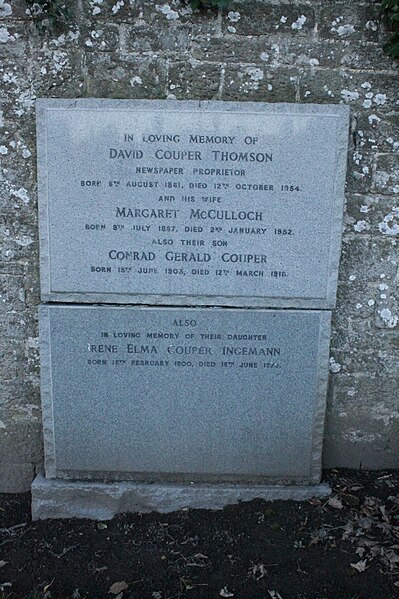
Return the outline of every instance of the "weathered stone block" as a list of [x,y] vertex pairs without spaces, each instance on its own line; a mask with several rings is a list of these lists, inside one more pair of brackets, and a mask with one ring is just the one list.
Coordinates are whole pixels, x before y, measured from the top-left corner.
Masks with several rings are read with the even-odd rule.
[[25,266],[23,263],[17,262],[6,262],[2,261],[4,262],[0,262],[0,273],[6,275],[11,275],[15,276],[22,275],[22,277],[25,273]]
[[371,71],[363,72],[341,70],[336,72],[324,69],[304,69],[300,71],[301,100],[308,102],[343,102],[357,109],[378,110],[383,111],[396,110],[399,96],[394,76],[385,74],[377,75]]
[[263,67],[255,65],[251,66],[240,66],[232,65],[225,68],[222,98],[225,100],[245,100],[269,102],[295,102],[298,95],[298,80],[297,71],[292,69]]
[[40,464],[43,458],[41,436],[40,415],[36,411],[36,415],[29,419],[21,411],[19,416],[16,409],[8,411],[6,419],[3,409],[0,422],[4,425],[0,427],[0,492],[21,492],[25,491],[29,488],[37,468]]
[[372,153],[368,153],[363,151],[356,150],[348,152],[348,162],[346,186],[346,191],[350,193],[360,193],[364,194],[370,192],[372,185],[372,177],[373,167],[375,160],[375,155]]
[[221,35],[221,16],[217,10],[213,9],[209,9],[205,10],[201,9],[200,11],[195,11],[192,16],[188,15],[187,21],[191,23],[191,37],[196,40],[200,40],[204,43],[208,42],[211,36]]
[[19,377],[23,378],[25,374],[24,362],[25,354],[25,348],[23,342],[7,339],[3,339],[0,351],[0,357],[2,364],[2,369],[1,377],[3,382],[6,381],[12,380]]
[[366,3],[330,2],[321,2],[321,10],[319,18],[319,35],[322,37],[343,40],[362,40],[367,39],[371,41],[378,41],[380,26],[380,8],[379,4]]
[[38,256],[38,247],[37,230],[35,225],[25,225],[19,222],[15,219],[15,215],[10,214],[0,217],[0,245],[1,259],[5,262],[19,260],[30,260],[34,255]]
[[35,93],[37,97],[47,97],[47,96],[68,98],[79,97],[84,94],[83,55],[76,47],[72,50],[68,49],[53,49],[47,48],[38,53],[32,66],[33,68],[32,82]]
[[0,13],[0,23],[3,24],[3,22],[11,22],[15,20],[27,20],[28,16],[26,12],[26,3],[20,0],[16,1],[11,0],[2,2]]
[[97,23],[96,21],[92,21],[84,25],[86,26],[80,32],[80,42],[85,51],[90,52],[90,51],[105,52],[115,52],[119,47],[119,41],[120,31],[117,25],[106,23]]
[[[0,165],[4,178],[10,184],[17,184],[22,181],[32,187],[36,184],[36,155],[35,140],[29,135],[25,139],[23,128],[16,123],[8,122],[4,128],[1,141],[0,160]],[[10,203],[14,213],[15,215],[15,207]]]
[[[142,18],[143,8],[143,2],[137,2],[133,0],[126,0],[123,2],[118,2],[115,0],[106,0],[102,1],[92,0],[82,0],[82,14],[84,18],[89,19],[94,23],[98,22],[99,28],[101,22],[104,21],[111,24],[113,23],[126,22],[131,23],[138,19]],[[155,8],[153,5],[153,10],[155,13]]]
[[[296,36],[308,35],[313,30],[315,23],[314,9],[307,4],[275,4],[270,2],[254,1],[249,4],[248,2],[232,2],[229,6],[223,19],[222,26],[223,32],[237,33],[243,35],[263,35],[273,33],[289,33]],[[250,5],[251,11],[247,10]]]
[[[4,22],[0,21],[0,57],[8,58],[12,58],[16,61],[25,61],[30,54],[30,51],[28,43],[27,26],[26,24],[11,22]],[[32,27],[28,27],[29,35],[32,35]]]
[[[389,353],[389,359],[387,359],[386,353],[381,350],[375,351],[364,351],[353,346],[349,349],[342,351],[331,349],[330,354],[333,358],[333,368],[339,366],[339,376],[347,374],[363,374],[367,373],[370,376],[379,376],[383,377],[390,376],[394,376],[399,366],[399,352],[394,353],[392,347]],[[360,388],[357,384],[356,389]]]
[[399,154],[394,155],[377,155],[376,168],[373,178],[373,183],[372,188],[374,192],[384,194],[394,195],[399,196]]
[[178,99],[198,99],[202,100],[218,98],[221,74],[221,66],[217,64],[206,64],[191,62],[178,62],[176,63],[171,63],[169,67],[167,88],[168,92],[168,97],[174,97]]
[[377,107],[372,108],[367,112],[357,112],[356,116],[355,131],[356,147],[361,151],[378,151],[382,153],[399,153],[399,112],[387,113],[379,111]]
[[262,64],[278,54],[272,42],[267,37],[245,37],[231,34],[220,37],[210,37],[207,39],[202,38],[198,39],[193,42],[193,57],[198,60],[221,63],[241,63],[245,64],[252,63],[258,63]]
[[165,97],[166,75],[166,64],[160,59],[131,57],[126,56],[122,59],[112,54],[92,52],[87,59],[88,80],[87,85],[87,95],[94,97],[131,98],[158,98]]
[[324,452],[324,462],[327,467],[351,467],[376,469],[389,467],[396,468],[399,448],[399,414],[397,402],[392,400],[396,394],[396,383],[394,378],[390,377],[349,376],[343,377],[337,374],[334,380],[333,403],[327,414],[327,425]]
[[396,247],[396,243],[395,239],[391,239],[388,235],[377,240],[362,236],[349,238],[345,237],[343,239],[341,260],[339,277],[344,283],[352,278],[377,283],[389,283],[396,280],[397,264]]
[[[37,227],[36,200],[36,192],[33,188],[33,182],[24,187],[20,184],[7,181],[0,182],[0,205],[2,216],[0,219],[0,227],[6,227],[2,231],[2,242],[6,244],[12,244],[7,229],[15,224],[17,220],[22,222],[21,226],[17,225],[16,232],[23,231],[23,235],[28,232],[29,227]],[[7,255],[8,259],[12,260],[14,255],[19,255],[8,252]],[[24,244],[21,238],[20,249],[23,251]]]
[[376,71],[383,70],[393,70],[397,68],[397,61],[389,57],[383,50],[383,45],[382,41],[374,43],[370,42],[365,42],[361,39],[352,40],[352,35],[349,39],[341,40],[337,40],[332,47],[340,49],[341,59],[341,66],[345,68],[356,69],[366,69],[370,71],[374,68]]
[[331,69],[339,66],[342,59],[342,48],[341,44],[335,44],[324,41],[319,42],[311,38],[307,38],[298,40],[288,36],[282,38],[273,45],[277,50],[277,55],[276,60],[288,66],[296,65],[300,67],[317,69],[318,68],[327,68]]
[[2,102],[1,104],[2,112],[7,115],[10,120],[18,120],[21,116],[33,113],[34,98],[32,91],[30,78],[28,56],[25,61],[16,63],[12,57],[4,59],[0,63],[0,79],[2,82]]
[[19,311],[12,311],[8,313],[2,312],[0,314],[0,333],[3,339],[11,339],[20,341],[24,341],[29,337],[38,337],[37,323],[31,313],[24,312],[22,315]]
[[355,235],[366,235],[378,238],[384,236],[393,238],[399,234],[399,232],[396,228],[398,218],[395,211],[396,199],[394,196],[384,196],[373,194],[365,195],[355,194],[348,194],[345,221],[345,233]]
[[397,293],[397,288],[389,294],[385,292],[378,297],[376,306],[375,319],[376,328],[382,329],[393,330],[399,328],[399,303]]
[[166,27],[164,31],[160,31],[151,25],[142,25],[129,27],[126,36],[126,48],[128,52],[147,54],[150,55],[155,52],[157,53],[161,52],[169,56],[177,56],[181,58],[189,49],[191,45],[190,32],[190,28],[173,22]]
[[20,311],[24,309],[25,302],[23,282],[23,278],[22,277],[7,275],[0,275],[0,294],[1,298],[0,307],[0,311],[5,312],[12,311]]
[[375,309],[375,297],[376,293],[374,285],[363,280],[355,280],[339,286],[338,293],[338,300],[341,305],[345,305],[347,313],[350,317],[357,318],[363,318],[372,317]]
[[[35,476],[36,472],[35,464],[31,462],[15,462],[10,461],[10,455],[7,453],[0,457],[0,493],[19,493],[26,492],[30,487],[31,483]],[[39,460],[37,464],[41,464]]]

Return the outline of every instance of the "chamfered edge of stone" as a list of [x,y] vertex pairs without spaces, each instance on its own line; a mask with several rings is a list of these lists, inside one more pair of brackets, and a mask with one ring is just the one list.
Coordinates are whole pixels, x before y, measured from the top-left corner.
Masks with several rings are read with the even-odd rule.
[[[259,113],[265,112],[269,113],[284,114],[288,111],[292,114],[309,115],[322,114],[323,116],[344,117],[349,118],[349,106],[342,104],[320,104],[274,103],[266,102],[207,100],[202,101],[192,100],[156,100],[89,98],[63,99],[54,98],[38,98],[36,102],[37,114],[42,115],[48,109],[101,109],[124,110],[163,110],[180,111],[203,110],[219,112],[221,108],[227,112],[233,111],[246,112],[251,111]],[[40,125],[43,122],[40,116]]]
[[336,128],[337,142],[335,146],[336,150],[334,175],[333,194],[335,200],[332,204],[329,257],[328,262],[329,266],[327,274],[327,290],[326,295],[329,302],[329,307],[335,307],[342,242],[342,235],[344,227],[345,197],[345,188],[347,165],[347,159],[349,144],[349,118],[350,114],[349,109],[342,113],[341,118]]
[[265,296],[230,296],[184,295],[117,293],[87,292],[51,292],[42,293],[42,301],[68,304],[74,304],[119,305],[166,307],[171,306],[193,308],[197,307],[208,308],[219,307],[273,309],[302,309],[325,310],[336,308],[336,295],[335,291],[326,298],[296,298]]
[[37,157],[37,174],[38,196],[38,216],[39,236],[40,254],[39,258],[40,266],[40,285],[42,302],[46,300],[50,291],[50,249],[49,244],[50,240],[49,229],[49,216],[48,212],[49,208],[47,168],[47,133],[46,104],[36,101],[36,135]]
[[320,317],[318,350],[316,398],[315,399],[313,425],[313,439],[311,461],[311,478],[314,483],[318,483],[321,479],[322,467],[322,458],[326,411],[326,402],[328,382],[329,370],[328,366],[329,362],[329,354],[331,331],[332,311],[320,311]]
[[52,383],[51,345],[50,330],[49,305],[39,305],[39,329],[40,351],[40,365],[42,421],[43,425],[44,455],[45,470],[48,477],[55,477],[56,471],[55,441],[54,434],[53,398]]
[[167,483],[157,484],[125,482],[115,483],[98,483],[92,482],[49,480],[42,475],[38,475],[32,484],[32,520],[55,518],[87,518],[95,520],[110,520],[118,513],[135,512],[143,513],[154,512],[167,513],[185,508],[196,509],[222,509],[226,506],[259,498],[269,501],[280,500],[291,500],[302,501],[315,497],[324,497],[330,495],[331,489],[327,484],[291,486],[263,485],[192,484],[188,485]]

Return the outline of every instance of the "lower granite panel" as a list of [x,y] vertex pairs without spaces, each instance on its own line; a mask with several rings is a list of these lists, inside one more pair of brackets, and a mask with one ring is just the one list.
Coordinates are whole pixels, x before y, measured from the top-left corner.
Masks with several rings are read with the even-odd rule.
[[331,313],[325,311],[188,308],[45,305],[40,309],[42,394],[47,478],[114,481],[131,480],[138,482],[217,482],[289,484],[319,483],[320,478],[328,363]]

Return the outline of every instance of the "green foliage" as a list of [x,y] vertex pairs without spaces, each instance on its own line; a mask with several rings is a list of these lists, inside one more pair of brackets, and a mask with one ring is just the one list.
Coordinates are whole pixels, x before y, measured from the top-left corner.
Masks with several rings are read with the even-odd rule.
[[193,9],[208,8],[225,8],[230,2],[230,0],[190,0],[190,4]]
[[393,58],[399,58],[399,0],[383,0],[382,5],[382,10],[385,14],[390,27],[391,27],[393,34],[390,40],[384,45],[383,49],[385,53]]
[[41,29],[48,29],[55,32],[62,30],[72,19],[72,12],[67,0],[25,0],[31,17],[35,24]]

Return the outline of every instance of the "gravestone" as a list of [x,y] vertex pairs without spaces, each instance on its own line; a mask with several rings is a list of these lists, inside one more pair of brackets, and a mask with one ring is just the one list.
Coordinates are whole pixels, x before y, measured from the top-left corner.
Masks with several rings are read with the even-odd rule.
[[41,380],[45,449],[45,477],[39,476],[32,485],[33,518],[80,516],[106,519],[119,511],[167,511],[184,507],[216,507],[256,497],[300,499],[328,492],[320,483],[331,313],[335,301],[341,234],[348,119],[348,107],[250,103],[89,100],[39,100],[38,107],[39,212],[41,251],[41,288],[44,304],[40,310]]
[[319,481],[321,452],[320,433],[324,417],[330,323],[330,311],[233,310],[50,305],[41,307],[42,387],[44,419],[46,423],[46,472],[49,477],[111,479],[226,481],[262,480],[309,483]]
[[343,192],[346,157],[348,111],[347,106],[210,102],[75,100],[38,100],[39,201],[41,246],[41,284],[43,301],[162,304],[167,305],[214,305],[333,308],[335,301],[343,207]]

